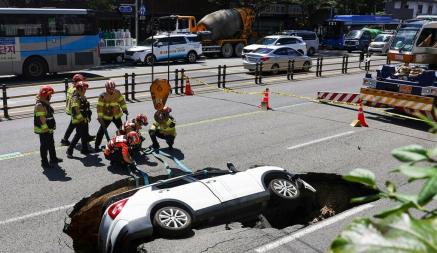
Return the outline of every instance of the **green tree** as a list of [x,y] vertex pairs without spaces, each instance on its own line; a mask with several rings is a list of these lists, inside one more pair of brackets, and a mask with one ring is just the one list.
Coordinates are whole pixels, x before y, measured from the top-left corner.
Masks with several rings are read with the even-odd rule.
[[117,0],[89,0],[88,2],[87,0],[88,8],[96,10],[108,11],[115,10],[116,8]]

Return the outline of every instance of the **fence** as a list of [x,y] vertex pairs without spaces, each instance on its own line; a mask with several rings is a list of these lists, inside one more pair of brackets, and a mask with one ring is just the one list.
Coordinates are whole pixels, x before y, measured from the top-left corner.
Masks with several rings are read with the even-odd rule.
[[[302,75],[308,76],[313,74],[317,77],[321,77],[329,73],[340,74],[348,74],[350,70],[370,71],[371,67],[381,65],[381,61],[386,61],[386,58],[372,59],[367,55],[362,54],[358,56],[352,56],[347,54],[342,57],[321,57],[313,58],[311,62],[315,62],[315,71],[307,72],[302,72],[298,70],[297,65],[298,61],[292,60],[285,62],[274,62],[278,67],[272,68],[273,64],[266,64],[262,62],[246,65],[249,71],[245,70],[239,71],[244,65],[220,65],[216,67],[189,69],[180,68],[172,71],[170,75],[166,72],[159,72],[142,74],[130,73],[126,73],[122,76],[116,76],[93,78],[88,79],[88,83],[100,83],[100,85],[91,85],[87,92],[87,98],[91,103],[95,103],[99,95],[94,93],[99,91],[103,92],[105,88],[103,84],[105,80],[112,79],[120,79],[123,84],[123,88],[118,87],[124,95],[127,101],[135,101],[140,97],[149,97],[149,86],[152,81],[152,77],[161,76],[170,76],[169,81],[172,86],[172,93],[179,94],[184,94],[186,77],[193,77],[198,80],[202,80],[206,79],[208,84],[218,88],[225,88],[229,85],[245,81],[249,81],[255,84],[262,84],[264,79],[284,77],[283,81],[290,81],[295,80],[297,76]],[[37,90],[31,93],[21,94],[19,90],[28,87],[33,87],[35,90],[35,85],[28,84],[10,87],[4,84],[2,86],[2,105],[3,117],[8,118],[20,115],[33,114],[34,98]],[[66,79],[61,83],[56,83],[51,85],[58,85],[57,91],[53,97],[51,104],[57,109],[63,109],[70,80]],[[32,98],[32,103],[24,103],[22,98]],[[192,84],[193,87],[204,86],[204,83]],[[214,74],[202,74],[205,72],[214,72]],[[61,92],[59,87],[63,87]]]

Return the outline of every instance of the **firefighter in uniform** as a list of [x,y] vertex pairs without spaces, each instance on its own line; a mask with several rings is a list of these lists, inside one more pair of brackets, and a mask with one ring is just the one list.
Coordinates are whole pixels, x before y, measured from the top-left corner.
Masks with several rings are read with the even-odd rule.
[[100,149],[100,144],[101,144],[104,133],[112,121],[116,125],[117,129],[121,129],[123,124],[121,118],[124,112],[127,116],[128,114],[127,106],[123,96],[120,91],[115,88],[116,85],[114,81],[108,80],[105,85],[107,91],[101,94],[98,100],[97,106],[98,120],[100,124],[100,127],[97,133],[95,144],[95,149],[98,150]]
[[170,112],[172,111],[170,107],[164,107],[162,111],[157,111],[154,116],[155,121],[149,130],[149,134],[152,141],[152,147],[155,149],[159,149],[160,147],[156,137],[166,140],[167,143],[170,149],[172,149],[176,135],[176,122],[174,118],[170,116]]
[[147,126],[148,124],[148,120],[146,116],[142,114],[138,114],[135,118],[129,121],[125,122],[125,123],[122,130],[117,132],[120,135],[126,135],[131,132],[133,131],[137,133],[138,134],[140,139],[140,143],[134,147],[132,148],[137,150],[140,149],[145,139],[141,134],[141,130],[143,126]]
[[86,90],[88,88],[88,84],[83,81],[79,81],[76,85],[76,89],[71,99],[71,114],[72,122],[75,128],[76,128],[76,132],[66,152],[69,158],[71,158],[73,154],[73,151],[77,143],[81,140],[82,148],[81,153],[86,155],[90,153],[88,144],[89,140],[88,131],[92,113],[90,109],[90,105],[85,96]]
[[[48,85],[43,85],[40,89],[39,93],[37,97],[35,106],[34,111],[34,132],[39,135],[40,143],[40,147],[41,163],[42,167],[49,167],[53,164],[57,164],[63,160],[57,157],[55,148],[54,141],[53,133],[56,128],[56,123],[53,115],[54,111],[50,104],[51,97],[54,92],[52,87]],[[47,157],[47,153],[49,153],[50,159],[50,164]]]
[[132,131],[126,135],[119,135],[111,139],[104,150],[104,154],[105,158],[111,161],[111,165],[117,164],[126,167],[133,165],[136,165],[130,154],[131,147],[139,144],[140,140],[139,136],[136,132]]
[[[85,81],[85,77],[83,75],[79,74],[75,74],[72,79],[73,83],[68,87],[66,97],[66,114],[70,116],[71,116],[71,100],[74,93],[76,89],[76,84],[80,81]],[[69,146],[70,145],[69,138],[73,131],[75,126],[70,119],[70,122],[64,135],[63,139],[61,140],[61,144],[65,146]]]

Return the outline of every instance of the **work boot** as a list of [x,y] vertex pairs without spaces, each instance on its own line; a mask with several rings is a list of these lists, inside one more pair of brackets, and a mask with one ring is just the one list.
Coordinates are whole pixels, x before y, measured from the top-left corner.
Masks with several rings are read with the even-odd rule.
[[70,142],[69,141],[65,139],[61,139],[61,144],[64,146],[69,146],[70,144]]
[[50,164],[57,164],[63,162],[63,159],[62,159],[55,157],[54,159],[50,159]]
[[72,148],[68,148],[66,152],[68,158],[71,158],[69,159],[73,158],[73,149]]
[[46,168],[50,168],[51,167],[50,163],[46,160],[42,160],[41,163],[41,167]]

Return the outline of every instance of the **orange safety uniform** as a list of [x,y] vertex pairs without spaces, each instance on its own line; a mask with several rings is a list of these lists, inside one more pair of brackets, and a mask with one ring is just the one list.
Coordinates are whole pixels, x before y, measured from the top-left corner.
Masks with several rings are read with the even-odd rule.
[[106,159],[113,161],[118,162],[129,164],[131,163],[132,159],[129,153],[129,147],[127,137],[124,135],[118,135],[120,136],[113,137],[107,145],[104,151],[104,155]]

